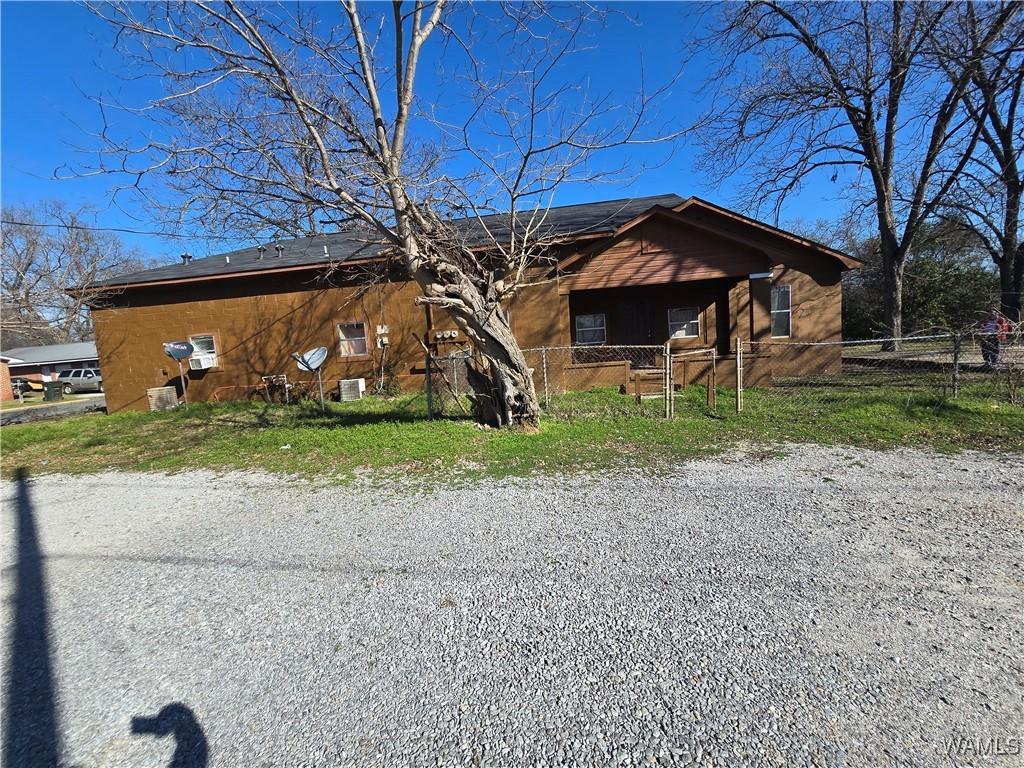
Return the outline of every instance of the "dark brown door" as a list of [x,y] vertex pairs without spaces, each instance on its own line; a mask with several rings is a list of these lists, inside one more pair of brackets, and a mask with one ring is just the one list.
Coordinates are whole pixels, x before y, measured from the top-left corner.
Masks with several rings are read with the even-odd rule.
[[653,325],[652,308],[651,302],[627,299],[617,303],[615,314],[618,322],[616,324],[617,337],[613,343],[625,345],[648,345],[656,343]]

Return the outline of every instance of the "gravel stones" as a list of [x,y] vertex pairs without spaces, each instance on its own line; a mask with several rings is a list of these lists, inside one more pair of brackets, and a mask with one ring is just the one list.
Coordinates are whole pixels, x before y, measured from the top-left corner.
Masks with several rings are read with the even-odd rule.
[[[789,446],[781,458],[737,454],[665,468],[419,488],[410,479],[331,488],[254,473],[42,477],[29,487],[43,550],[64,761],[81,766],[166,765],[174,752],[175,738],[131,733],[132,716],[154,716],[169,703],[185,703],[207,742],[211,766],[662,765],[936,765],[953,739],[1024,736],[1024,511],[1024,468],[1019,456],[886,452]],[[4,514],[3,590],[12,597],[16,559],[10,514]],[[13,503],[13,484],[6,485],[5,509]]]

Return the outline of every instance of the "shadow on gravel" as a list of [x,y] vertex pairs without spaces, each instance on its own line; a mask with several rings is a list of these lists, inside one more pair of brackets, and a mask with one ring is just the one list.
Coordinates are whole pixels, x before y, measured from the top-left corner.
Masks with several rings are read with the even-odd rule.
[[168,768],[206,768],[208,760],[208,745],[204,732],[191,709],[179,701],[163,707],[155,717],[133,717],[131,724],[132,733],[162,737],[173,735],[176,745],[175,750]]
[[[46,580],[34,511],[30,496],[27,470],[23,467],[16,470],[15,526],[16,530],[12,627],[4,695],[2,765],[8,768],[56,768],[60,763],[57,702],[52,661]],[[134,717],[131,724],[133,733],[175,737],[176,746],[169,768],[206,768],[208,757],[207,740],[191,709],[180,702],[166,705],[155,717]]]
[[16,554],[12,628],[4,711],[3,764],[11,768],[26,766],[56,766],[59,761],[59,744],[57,732],[57,714],[50,644],[45,576],[29,489],[27,469],[19,468],[16,473]]

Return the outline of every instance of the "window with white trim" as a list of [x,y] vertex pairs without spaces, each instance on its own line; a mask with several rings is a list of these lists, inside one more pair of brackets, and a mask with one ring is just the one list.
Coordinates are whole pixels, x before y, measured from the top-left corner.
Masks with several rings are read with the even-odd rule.
[[791,285],[773,285],[771,291],[771,337],[776,338],[783,338],[790,337],[792,329]]
[[601,345],[607,343],[606,318],[605,313],[594,313],[590,314],[578,314],[575,319],[576,333],[576,344],[581,345]]
[[668,309],[668,329],[670,338],[681,332],[679,337],[690,338],[699,337],[700,333],[699,308],[690,307]]
[[339,353],[343,357],[366,355],[368,351],[365,323],[359,322],[338,323],[339,343]]
[[215,337],[211,334],[189,336],[189,342],[193,347],[194,350],[191,357],[208,359],[210,363],[205,367],[216,367],[218,363],[218,359]]

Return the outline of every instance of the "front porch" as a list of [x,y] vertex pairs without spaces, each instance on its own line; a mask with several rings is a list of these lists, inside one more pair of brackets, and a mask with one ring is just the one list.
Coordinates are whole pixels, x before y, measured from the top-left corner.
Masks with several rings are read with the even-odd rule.
[[[770,311],[750,295],[769,297],[771,289],[765,276],[741,276],[648,285],[566,291],[561,300],[568,333],[567,346],[547,349],[530,357],[538,390],[558,392],[586,390],[597,387],[614,387],[629,395],[660,394],[664,385],[666,341],[672,356],[673,381],[677,387],[705,380],[714,366],[719,377],[735,378],[735,339],[747,339],[757,316],[766,328]],[[769,363],[748,354],[746,360],[750,383],[770,383],[771,371]]]
[[671,283],[656,285],[570,291],[568,295],[569,327],[572,346],[584,348],[588,346],[659,347],[672,337],[672,349],[714,349],[721,355],[728,355],[737,324],[730,311],[730,297],[739,282],[735,277],[711,280]]

